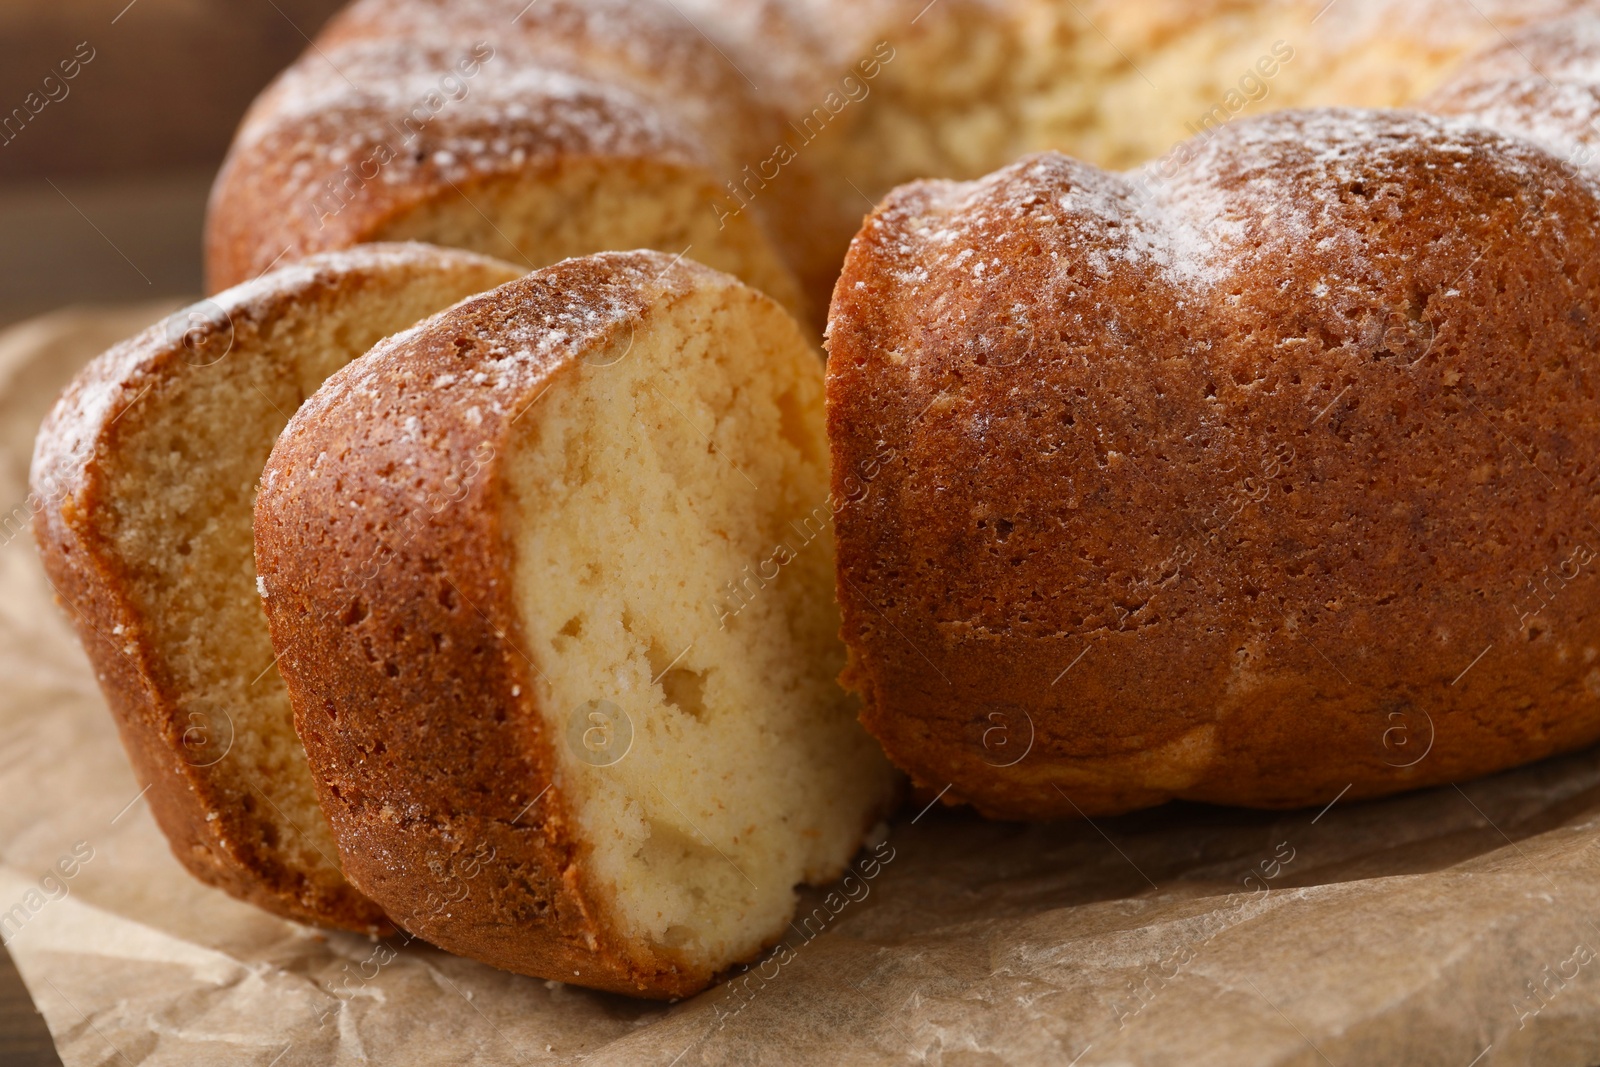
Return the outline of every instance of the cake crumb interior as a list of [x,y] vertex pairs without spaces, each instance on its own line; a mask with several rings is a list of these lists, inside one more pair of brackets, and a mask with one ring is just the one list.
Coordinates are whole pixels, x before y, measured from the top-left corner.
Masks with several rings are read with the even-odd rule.
[[509,462],[517,599],[538,671],[538,701],[558,758],[556,785],[573,811],[590,887],[635,945],[697,967],[747,957],[780,936],[795,901],[793,886],[836,878],[891,789],[892,771],[856,720],[857,703],[835,683],[844,660],[835,601],[822,364],[788,315],[746,289],[708,287],[655,305],[609,352],[571,366],[543,400],[542,418],[528,420]]

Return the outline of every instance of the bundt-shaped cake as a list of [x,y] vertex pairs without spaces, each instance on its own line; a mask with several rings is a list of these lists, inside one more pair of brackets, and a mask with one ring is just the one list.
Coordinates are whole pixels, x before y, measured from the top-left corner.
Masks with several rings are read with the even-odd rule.
[[1600,114],[1600,20],[1581,18],[1524,31],[1464,70],[1417,111],[1298,110],[1234,123],[1187,146],[1184,165],[1111,173],[1056,155],[1034,156],[973,183],[919,182],[894,192],[855,239],[831,306],[829,386],[841,600],[851,658],[845,681],[865,697],[864,722],[919,785],[1003,818],[1111,813],[1176,798],[1271,807],[1308,805],[1454,781],[1588,744],[1600,737],[1600,624],[1595,499],[1600,470],[1600,185],[1588,164]]
[[1413,102],[1447,77],[1467,54],[1500,42],[1502,34],[1585,6],[1573,0],[1164,0],[423,0],[356,0],[261,98],[246,119],[215,188],[208,235],[210,285],[225,288],[278,260],[370,240],[415,239],[468,248],[532,267],[605,249],[653,248],[729,271],[820,323],[849,238],[878,197],[918,177],[976,178],[1029,153],[1053,148],[1102,166],[1126,167],[1160,156],[1169,168],[1181,164],[1179,143],[1252,111],[1311,105],[1390,107]]
[[[208,280],[223,294],[102,357],[65,396],[41,435],[34,473],[47,571],[76,619],[161,825],[195,874],[286,916],[376,932],[392,922],[448,948],[516,971],[644,996],[684,996],[781,935],[799,883],[834,878],[891,800],[897,778],[855,715],[929,795],[1025,819],[1122,811],[1175,797],[1273,807],[1366,796],[1483,773],[1600,738],[1600,614],[1593,610],[1600,196],[1590,159],[1600,135],[1600,6],[1591,0],[1205,0],[356,0],[253,106],[217,181],[207,226]],[[814,352],[832,293],[827,378]]]
[[89,364],[63,395],[39,434],[31,476],[33,492],[46,503],[34,527],[46,573],[79,632],[154,814],[179,860],[200,879],[285,917],[374,932],[390,928],[381,911],[344,881],[326,820],[320,811],[258,599],[252,553],[252,511],[256,485],[273,443],[291,414],[325,377],[387,335],[463,298],[516,277],[521,271],[477,255],[416,245],[375,246],[319,255],[179,312]]
[[644,251],[565,261],[459,305],[385,342],[332,378],[292,419],[268,461],[256,507],[255,541],[262,596],[304,744],[349,878],[400,925],[438,945],[518,972],[637,995],[683,996],[779,939],[793,915],[796,885],[836,879],[890,802],[896,775],[857,721],[858,705],[834,681],[845,662],[835,601],[822,363],[796,323],[777,303],[723,273]]

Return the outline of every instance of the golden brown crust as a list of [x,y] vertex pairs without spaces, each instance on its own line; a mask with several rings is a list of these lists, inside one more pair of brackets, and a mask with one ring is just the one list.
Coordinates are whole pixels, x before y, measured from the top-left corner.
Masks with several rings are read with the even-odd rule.
[[[468,198],[491,218],[495,186],[551,187],[580,166],[639,175],[640,198],[648,198],[652,180],[684,179],[702,191],[708,217],[734,209],[775,245],[819,315],[835,280],[843,249],[871,201],[909,171],[885,159],[944,159],[949,173],[972,177],[1022,151],[1008,133],[986,127],[1065,103],[1042,83],[1060,76],[1060,65],[1031,54],[1023,42],[1092,29],[1107,64],[1136,63],[1200,27],[1216,24],[1305,27],[1292,43],[1307,50],[1295,69],[1338,68],[1350,57],[1389,44],[1424,63],[1471,51],[1526,23],[1593,6],[1593,0],[1481,0],[1471,19],[1443,0],[1342,0],[1337,18],[1321,18],[1321,0],[1088,0],[1068,6],[1025,0],[675,0],[355,0],[251,108],[214,190],[207,235],[208,283],[215,290],[250,276],[274,260],[396,235],[392,227],[415,212]],[[591,249],[525,248],[530,267]],[[407,116],[422,116],[415,137],[406,134]]]
[[[705,23],[709,36],[671,5],[630,0],[546,0],[533,6],[501,0],[448,5],[436,0],[365,0],[341,13],[300,61],[282,74],[247,115],[213,193],[207,236],[208,284],[214,289],[251,274],[281,254],[289,258],[380,237],[397,217],[435,202],[483,201],[482,191],[500,180],[539,186],[580,165],[638,173],[640,196],[668,177],[702,184],[705,220],[715,220],[725,182],[742,180],[744,167],[769,159],[800,99],[819,95],[814,84],[798,85],[795,70],[816,77],[810,38],[767,3],[740,4]],[[814,161],[800,159],[761,198],[753,213],[803,274],[809,268],[827,275],[809,280],[819,311],[837,267],[837,253],[860,211],[834,219],[825,255],[815,233],[818,208],[806,174]],[[803,204],[815,219],[809,229],[789,226],[786,217]],[[760,72],[766,90],[757,94],[745,71]],[[726,31],[737,21],[751,37]]]
[[1600,12],[1590,3],[1587,12],[1542,20],[1505,38],[1464,66],[1457,76],[1420,102],[1420,108],[1434,113],[1465,116],[1542,145],[1555,156],[1576,167],[1593,167],[1600,138],[1595,119],[1600,112],[1600,84],[1596,78],[1596,62],[1600,55]]
[[1600,615],[1587,588],[1600,535],[1591,515],[1600,432],[1591,398],[1600,307],[1600,200],[1594,180],[1544,150],[1470,120],[1396,112],[1302,111],[1237,122],[1195,147],[1187,168],[1167,181],[1151,169],[1118,176],[1047,154],[969,184],[919,183],[891,195],[856,238],[835,294],[829,337],[829,412],[838,513],[839,591],[851,661],[845,680],[865,696],[864,722],[919,784],[998,817],[1047,818],[1120,811],[1177,798],[1268,807],[1305,805],[1454,781],[1575,748],[1600,738]]
[[663,296],[734,280],[684,260],[643,252],[613,253],[560,263],[458,306],[385,343],[334,377],[297,414],[273,450],[256,507],[256,553],[275,647],[348,876],[404,927],[442,947],[514,971],[639,996],[675,998],[700,990],[713,978],[662,958],[629,953],[586,885],[580,850],[535,697],[535,676],[512,597],[511,556],[502,525],[505,462],[515,421],[539,415],[530,404],[588,354],[631,338]]
[[[637,166],[660,176],[707,168],[708,161],[690,131],[631,92],[537,60],[520,50],[452,33],[440,42],[357,40],[334,51],[333,64],[314,53],[284,73],[249,113],[213,189],[206,240],[209,289],[220,289],[252,276],[274,262],[373,240],[398,216],[440,198],[477,198],[481,186],[511,175],[542,181],[579,161],[594,160],[616,167]],[[440,85],[458,86],[459,101],[446,96]],[[349,90],[346,77],[371,89]]]
[[414,245],[369,247],[316,257],[173,315],[98,358],[75,379],[46,420],[37,440],[31,479],[33,490],[46,505],[36,518],[35,533],[46,573],[81,637],[153,812],[179,860],[199,879],[287,918],[377,933],[392,929],[380,909],[337,876],[319,877],[286,864],[271,841],[271,832],[227,780],[225,724],[194,718],[180,698],[180,683],[133,591],[140,561],[125,558],[117,537],[110,489],[137,418],[125,416],[144,399],[201,373],[217,358],[249,358],[285,315],[331,305],[358,289],[417,272],[460,272],[498,281],[506,276],[504,266],[469,254]]
[[[799,124],[831,98],[840,101],[839,84],[891,28],[904,38],[922,5],[911,0],[855,0],[807,5],[777,0],[738,0],[705,9],[653,0],[480,0],[357,0],[331,23],[308,52],[266,91],[247,114],[213,191],[206,238],[208,286],[214,290],[251,275],[271,261],[385,237],[397,219],[434,204],[483,203],[495,182],[549,185],[574,168],[591,165],[639,175],[640,197],[648,197],[652,182],[681,178],[702,187],[701,220],[753,225],[782,254],[820,319],[844,245],[868,205],[831,173],[830,141],[814,148]],[[530,246],[531,266],[550,261]],[[791,149],[776,163],[779,144]]]

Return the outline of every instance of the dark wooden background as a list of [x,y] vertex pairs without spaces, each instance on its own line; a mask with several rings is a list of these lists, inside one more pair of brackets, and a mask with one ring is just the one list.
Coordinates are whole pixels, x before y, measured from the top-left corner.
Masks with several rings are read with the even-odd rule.
[[200,288],[200,228],[208,185],[240,117],[254,95],[291,60],[337,7],[340,0],[132,0],[0,0],[0,118],[9,114],[86,41],[95,56],[68,85],[66,98],[47,104],[12,141],[0,144],[0,325],[68,304],[118,302],[197,294]]

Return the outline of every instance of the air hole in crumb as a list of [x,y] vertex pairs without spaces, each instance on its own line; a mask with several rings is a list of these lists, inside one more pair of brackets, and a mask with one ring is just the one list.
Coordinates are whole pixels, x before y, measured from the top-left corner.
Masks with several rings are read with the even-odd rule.
[[574,638],[581,636],[583,625],[581,616],[575,616],[567,620],[557,633],[563,636]]
[[634,855],[647,867],[659,870],[669,870],[680,865],[685,861],[702,860],[709,863],[717,854],[697,839],[667,823],[651,819],[647,820],[648,836]]
[[681,668],[673,668],[661,676],[661,683],[667,702],[699,721],[705,721],[707,711],[704,701],[705,674]]
[[678,665],[689,649],[670,652],[653,638],[645,649],[652,681],[661,685],[667,702],[697,720],[704,721],[707,714],[704,698],[705,674]]
[[342,621],[345,626],[355,626],[362,622],[367,616],[367,610],[360,597],[355,597],[342,616]]
[[[652,639],[646,649],[646,655],[652,680],[658,679],[667,668],[672,665],[672,658],[658,641]],[[623,624],[624,629],[631,633],[631,618],[624,612]]]
[[681,948],[695,940],[695,933],[690,927],[678,924],[667,927],[662,936],[661,943],[668,948]]

